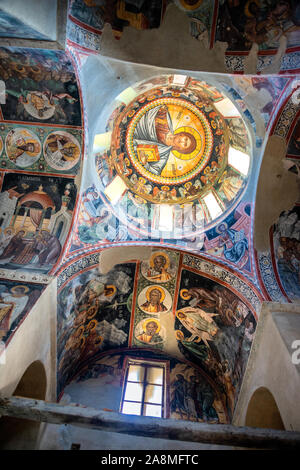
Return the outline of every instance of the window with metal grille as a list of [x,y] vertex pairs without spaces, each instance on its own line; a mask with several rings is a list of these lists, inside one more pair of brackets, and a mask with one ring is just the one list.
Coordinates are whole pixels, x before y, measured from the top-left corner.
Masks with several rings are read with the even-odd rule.
[[165,417],[165,377],[166,375],[164,363],[148,361],[141,361],[128,359],[123,386],[122,400],[121,405],[121,413],[135,415],[157,417]]

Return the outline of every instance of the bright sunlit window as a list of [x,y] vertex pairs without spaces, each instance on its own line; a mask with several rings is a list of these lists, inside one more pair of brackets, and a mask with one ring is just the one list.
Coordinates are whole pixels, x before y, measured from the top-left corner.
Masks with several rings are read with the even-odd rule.
[[242,174],[246,176],[248,172],[250,163],[250,159],[249,155],[234,148],[230,146],[229,148],[228,157],[228,163]]
[[222,213],[222,210],[215,197],[213,193],[211,192],[210,192],[203,198],[209,211],[210,215],[212,220],[217,217]]
[[123,388],[123,396],[121,406],[121,412],[125,414],[164,418],[165,384],[165,368],[163,363],[144,362],[129,360],[127,366]]

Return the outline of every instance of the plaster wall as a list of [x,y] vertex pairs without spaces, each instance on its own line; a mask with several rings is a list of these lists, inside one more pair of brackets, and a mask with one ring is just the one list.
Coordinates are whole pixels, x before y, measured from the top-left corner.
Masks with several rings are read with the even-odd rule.
[[14,0],[13,2],[10,0],[1,0],[1,9],[14,16],[24,23],[47,36],[52,40],[56,40],[57,36],[57,28],[56,24],[57,20],[57,0],[25,0]]
[[265,251],[269,249],[269,229],[277,219],[282,211],[287,210],[292,208],[298,199],[299,190],[295,174],[284,170],[283,163],[286,153],[286,145],[285,140],[280,137],[274,135],[269,138],[265,150],[260,172],[257,188],[255,210],[254,245],[257,251]]
[[286,430],[296,431],[300,430],[300,406],[299,401],[300,379],[300,366],[292,364],[292,354],[295,350],[291,347],[293,342],[300,339],[300,311],[298,305],[286,305],[275,303],[264,303],[262,309],[247,367],[233,420],[233,424],[244,427],[249,403],[254,392],[260,387],[264,387],[270,391],[274,398]]
[[52,299],[56,299],[56,280],[53,280],[45,290],[16,332],[4,352],[5,356],[3,360],[4,364],[0,364],[0,392],[1,396],[11,396],[14,392],[21,378],[28,367],[35,361],[41,361],[45,368],[47,379],[47,386],[45,399],[51,401],[55,401],[56,379],[55,368],[56,370],[56,302]]
[[114,39],[112,30],[110,25],[106,24],[102,32],[101,45],[101,54],[107,56],[129,61],[167,67],[179,67],[188,70],[203,70],[221,73],[226,71],[225,67],[224,54],[228,44],[217,42],[213,49],[208,49],[207,40],[205,39],[198,41],[191,36],[190,29],[190,20],[184,11],[180,10],[176,5],[169,5],[166,12],[162,23],[159,28],[139,31],[133,28],[125,28],[119,41]]
[[[83,429],[78,426],[47,424],[39,449],[42,450],[70,450],[72,443],[80,444],[80,450],[182,450],[194,450],[204,449],[202,450],[233,449],[228,446],[201,444],[193,442],[150,438],[136,436],[132,436],[125,434],[108,432],[91,429]],[[82,382],[72,382],[66,389],[60,403],[79,403],[88,407],[103,409],[108,409],[119,412],[122,390],[120,384],[116,380],[106,381],[100,376],[99,378],[86,380]]]

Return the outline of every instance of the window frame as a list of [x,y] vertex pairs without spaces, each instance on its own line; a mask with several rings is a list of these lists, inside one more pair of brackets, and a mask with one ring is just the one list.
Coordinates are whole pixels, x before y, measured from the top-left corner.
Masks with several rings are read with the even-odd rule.
[[[169,361],[147,358],[141,358],[129,357],[127,356],[124,362],[123,370],[122,391],[119,413],[130,415],[122,412],[124,403],[137,403],[141,405],[140,414],[130,416],[141,416],[145,417],[144,410],[146,404],[160,406],[161,406],[161,417],[156,417],[160,419],[168,417],[168,397],[167,380],[169,376]],[[126,387],[128,383],[138,383],[142,384],[142,397],[140,401],[136,400],[125,400]],[[162,396],[161,403],[156,403],[145,401],[146,387],[149,385],[158,386],[162,387]],[[160,367],[163,371],[163,377],[162,384],[157,384],[147,381],[147,369],[152,367]],[[132,365],[143,366],[145,370],[143,381],[139,382],[131,381],[128,380],[129,368]]]

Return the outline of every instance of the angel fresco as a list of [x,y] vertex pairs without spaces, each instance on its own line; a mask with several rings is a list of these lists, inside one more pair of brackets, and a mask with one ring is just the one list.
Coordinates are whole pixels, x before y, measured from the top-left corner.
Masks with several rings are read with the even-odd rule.
[[192,287],[188,289],[181,289],[180,294],[181,298],[189,301],[190,306],[193,307],[203,309],[212,310],[218,313],[220,318],[225,325],[238,327],[243,320],[248,314],[249,312],[247,308],[238,298],[238,297],[228,290],[222,287],[218,287],[212,290],[202,287]]
[[[68,93],[53,93],[47,89],[42,91],[36,90],[25,90],[17,91],[7,88],[5,93],[18,99],[18,105],[19,105],[24,108],[27,113],[38,120],[47,120],[53,117],[60,121],[67,122],[67,116],[60,103],[65,100],[72,105],[77,99],[73,97]],[[20,113],[20,106],[18,108]]]
[[219,329],[216,323],[214,322],[213,317],[219,314],[214,313],[207,313],[200,309],[191,307],[187,307],[177,311],[176,316],[184,327],[191,333],[191,337],[184,339],[188,342],[193,342],[198,343],[203,341],[206,346],[210,348],[208,341],[213,341],[214,337],[217,333]]

